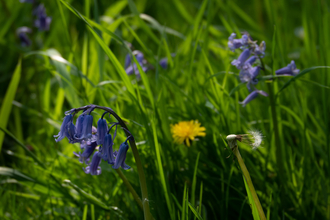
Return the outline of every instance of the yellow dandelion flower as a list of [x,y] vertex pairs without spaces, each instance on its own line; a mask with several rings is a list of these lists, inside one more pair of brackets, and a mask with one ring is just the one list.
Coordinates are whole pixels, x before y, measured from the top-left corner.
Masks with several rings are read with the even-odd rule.
[[191,143],[189,142],[194,140],[196,136],[200,136],[204,137],[206,135],[205,130],[206,130],[205,127],[201,127],[201,123],[200,123],[196,120],[192,120],[190,121],[183,121],[171,126],[171,131],[173,139],[174,137],[174,142],[180,144],[184,142],[189,148],[190,144]]

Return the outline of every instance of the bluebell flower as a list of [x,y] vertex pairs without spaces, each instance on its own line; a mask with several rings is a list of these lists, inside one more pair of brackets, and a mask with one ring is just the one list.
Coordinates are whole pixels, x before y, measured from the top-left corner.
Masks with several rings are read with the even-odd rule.
[[112,166],[113,169],[117,169],[121,166],[124,170],[130,169],[130,165],[129,167],[126,163],[125,165],[126,155],[127,151],[129,148],[127,141],[128,139],[123,143],[121,144],[119,150],[117,154],[116,152],[116,157],[115,161],[114,166]]
[[45,31],[49,30],[49,27],[52,19],[50,18],[52,17],[47,17],[46,10],[43,4],[41,4],[35,9],[34,13],[37,17],[37,18],[34,23],[35,27],[36,27],[41,31]]
[[247,87],[250,92],[251,90],[251,89],[250,85],[252,84],[256,85],[258,82],[258,80],[256,78],[258,75],[260,71],[260,67],[259,66],[253,67],[249,64],[240,72],[239,76],[242,83],[247,83]]
[[114,164],[115,162],[113,150],[113,140],[111,134],[106,134],[105,136],[103,145],[100,151],[101,151],[102,155],[102,159],[108,162],[108,164]]
[[20,39],[21,45],[21,46],[26,47],[30,46],[31,44],[31,40],[28,38],[27,33],[31,33],[32,32],[30,28],[24,26],[19,28],[16,31],[16,33],[19,39]]
[[100,175],[101,173],[101,167],[99,166],[101,162],[101,157],[99,152],[98,152],[94,153],[94,154],[90,165],[85,168],[84,170],[86,174],[96,175]]
[[236,59],[231,62],[231,64],[235,66],[239,69],[242,69],[244,65],[246,60],[248,59],[250,55],[250,51],[249,49],[245,49],[240,55],[236,61]]
[[262,41],[259,47],[257,44],[255,44],[254,53],[262,58],[264,57],[265,53],[266,45],[265,41]]
[[68,123],[65,128],[65,136],[69,139],[69,143],[74,143],[76,131],[76,128],[72,121]]
[[76,133],[75,137],[79,139],[80,138],[81,138],[83,130],[83,125],[85,114],[83,114],[79,116],[76,121]]
[[81,139],[82,139],[86,140],[91,138],[92,136],[92,132],[93,116],[91,115],[86,115],[85,114],[83,123],[82,128],[83,126],[82,130],[82,134]]
[[57,142],[58,142],[62,140],[66,135],[66,128],[68,127],[66,127],[68,123],[72,122],[72,120],[73,116],[70,114],[68,115],[66,115],[61,126],[60,131],[58,134],[59,135],[55,135],[53,136],[58,138],[54,140],[56,141]]
[[125,58],[125,67],[124,65],[125,69],[132,63],[130,54],[127,54]]
[[253,63],[257,60],[257,56],[251,56],[250,58],[245,61],[244,66],[246,66],[251,65],[251,67]]
[[98,120],[97,131],[98,136],[97,137],[97,144],[99,145],[103,144],[105,136],[107,133],[108,129],[107,122],[106,120],[101,118],[101,119]]
[[97,145],[97,143],[96,142],[92,142],[82,141],[84,143],[80,146],[85,146],[83,147],[84,149],[83,153],[76,153],[74,152],[75,155],[79,157],[79,161],[82,163],[86,162],[87,164],[88,162],[90,157],[93,153]]
[[159,62],[159,64],[163,69],[167,69],[168,65],[168,58],[166,57],[164,58],[162,58]]
[[264,96],[268,96],[269,95],[265,92],[260,90],[256,90],[252,92],[243,100],[245,101],[239,103],[243,105],[244,108],[246,105],[247,104],[254,99],[260,94]]
[[230,50],[234,51],[234,50],[242,47],[247,46],[249,38],[246,34],[243,35],[241,39],[233,39],[237,36],[236,35],[235,33],[232,33],[228,39],[229,40],[228,42],[228,46],[230,49]]
[[294,76],[298,74],[299,74],[299,69],[297,69],[294,61],[292,60],[290,64],[287,65],[287,67],[282,68],[276,71],[275,70],[276,75],[283,75]]
[[[136,64],[132,61],[129,55],[129,53],[126,57],[125,62],[125,73],[126,71],[127,75],[130,75],[134,73],[139,77],[140,75],[139,71]],[[133,51],[133,56],[134,54],[136,58],[143,71],[146,72],[148,69],[148,67],[144,65],[146,61],[144,60],[144,56],[142,52],[138,51]]]

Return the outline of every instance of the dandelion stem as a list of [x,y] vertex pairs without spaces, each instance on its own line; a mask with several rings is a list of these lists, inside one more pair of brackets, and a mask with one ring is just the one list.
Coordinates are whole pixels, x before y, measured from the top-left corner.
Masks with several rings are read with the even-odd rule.
[[242,171],[244,177],[247,183],[251,193],[256,206],[261,220],[266,220],[266,218],[261,205],[259,199],[257,195],[254,187],[250,176],[248,171],[242,158],[237,146],[232,149],[232,150],[237,159]]

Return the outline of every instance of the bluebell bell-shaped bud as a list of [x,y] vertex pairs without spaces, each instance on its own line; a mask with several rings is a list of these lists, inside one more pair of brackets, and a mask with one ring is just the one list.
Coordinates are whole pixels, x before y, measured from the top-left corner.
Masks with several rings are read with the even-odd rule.
[[75,155],[79,157],[79,161],[82,163],[86,162],[86,163],[88,162],[90,157],[93,153],[97,145],[97,143],[95,142],[90,142],[88,145],[87,143],[86,145],[86,141],[82,141],[85,142],[84,146],[84,150],[83,153],[76,153],[74,152]]
[[111,134],[107,134],[105,137],[103,147],[105,147],[106,153],[105,151],[106,155],[106,160],[108,163],[109,164],[114,164],[115,162],[115,160],[113,150],[113,140]]
[[28,38],[27,33],[31,33],[32,32],[30,28],[26,27],[21,27],[17,29],[16,32],[17,35],[20,40],[21,44],[21,46],[26,47],[30,46],[31,44],[31,40]]
[[57,142],[58,142],[62,140],[66,135],[65,133],[66,131],[66,125],[70,122],[71,122],[73,117],[70,113],[70,115],[66,115],[61,126],[60,133],[59,131],[58,135],[55,135],[53,136],[58,138],[54,140]]
[[294,76],[298,74],[299,74],[299,69],[297,69],[294,61],[292,60],[290,64],[287,65],[287,67],[282,68],[276,71],[275,70],[276,75],[283,75]]
[[231,64],[235,66],[239,69],[242,69],[246,60],[248,59],[250,55],[250,51],[249,49],[245,49],[240,55],[236,61],[236,59],[231,62]]
[[101,162],[101,157],[99,152],[98,152],[94,153],[94,154],[90,165],[85,168],[84,170],[86,174],[96,175],[100,175],[101,173],[101,167],[99,166]]
[[167,69],[168,65],[168,61],[167,57],[163,58],[159,61],[159,65],[164,69]]
[[83,130],[83,124],[85,115],[83,114],[79,116],[76,121],[76,136],[74,137],[78,138],[81,138]]
[[254,99],[260,94],[264,96],[268,96],[268,94],[266,92],[258,90],[256,90],[252,92],[243,100],[245,101],[239,103],[243,105],[244,108],[246,105],[247,104]]
[[127,139],[125,142],[121,144],[115,160],[114,166],[112,166],[113,169],[117,169],[121,166],[124,170],[130,169],[130,165],[129,167],[126,163],[125,165],[126,155],[127,151],[129,148],[127,141]]
[[97,144],[99,145],[103,144],[105,135],[107,134],[108,128],[107,123],[105,119],[99,119],[97,125],[98,123],[97,128],[97,135],[98,133],[97,140]]
[[247,104],[258,96],[259,93],[256,91],[254,91],[252,92],[245,98],[243,102],[241,102],[239,103],[243,105],[244,108],[246,105]]
[[51,21],[51,17],[47,17],[46,10],[43,4],[41,4],[35,9],[34,13],[37,17],[37,18],[34,23],[37,28],[41,31],[45,31],[50,29],[49,28]]
[[69,143],[74,143],[76,131],[76,127],[75,126],[72,122],[73,121],[69,122],[66,126],[65,131],[65,136],[69,139]]
[[91,115],[85,115],[83,123],[82,134],[81,139],[82,139],[86,140],[91,138],[92,136],[92,132],[93,116]]
[[237,36],[236,35],[235,33],[232,33],[228,39],[229,40],[228,42],[228,46],[230,49],[230,50],[234,51],[234,50],[242,47],[247,45],[248,43],[248,41],[249,37],[245,34],[243,35],[241,39],[233,39]]

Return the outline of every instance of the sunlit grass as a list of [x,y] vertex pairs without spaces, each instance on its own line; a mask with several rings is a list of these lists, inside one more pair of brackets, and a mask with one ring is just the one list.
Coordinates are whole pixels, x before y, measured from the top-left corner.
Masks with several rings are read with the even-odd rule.
[[[135,139],[143,165],[148,188],[150,210],[155,219],[253,219],[252,213],[240,168],[230,155],[224,140],[228,134],[243,134],[252,128],[261,131],[265,139],[257,151],[251,151],[250,146],[240,144],[240,152],[249,171],[263,209],[268,219],[330,219],[329,179],[330,133],[329,103],[328,99],[330,80],[328,67],[330,62],[329,23],[329,5],[327,1],[241,1],[96,1],[58,1],[44,2],[47,13],[52,19],[49,31],[40,32],[35,28],[32,13],[34,5],[17,1],[1,1],[0,60],[0,99],[1,103],[0,126],[8,130],[12,135],[0,133],[0,219],[143,219],[143,212],[117,173],[109,165],[101,163],[102,175],[96,176],[86,175],[72,151],[79,151],[79,144],[71,145],[66,139],[57,144],[52,136],[58,133],[65,111],[90,104],[110,107],[122,117]],[[265,41],[267,46],[264,62],[267,74],[260,74],[258,89],[266,91],[273,89],[273,98],[259,97],[243,107],[239,104],[248,94],[247,86],[239,84],[239,71],[229,63],[240,54],[230,51],[226,45],[231,32],[239,33],[246,31],[258,42]],[[173,142],[170,124],[197,119],[205,129],[206,136],[190,142],[190,147]],[[140,50],[152,68],[146,72],[139,69],[141,78],[126,74],[124,68],[125,56],[133,50]],[[286,65],[293,59],[302,72],[301,77],[279,77],[271,80],[265,76]],[[122,171],[141,198],[141,190],[133,153],[129,149],[126,161],[133,169]],[[15,33],[16,27],[29,26],[33,31],[29,36],[32,42],[31,47],[22,47]],[[163,56],[169,59],[168,69],[162,68],[157,64]],[[127,137],[119,133],[114,145],[118,147]],[[275,138],[282,150],[280,161],[275,142]],[[274,132],[274,119],[277,123],[278,135]],[[277,111],[272,119],[272,108]]]

